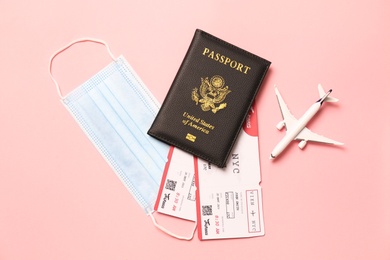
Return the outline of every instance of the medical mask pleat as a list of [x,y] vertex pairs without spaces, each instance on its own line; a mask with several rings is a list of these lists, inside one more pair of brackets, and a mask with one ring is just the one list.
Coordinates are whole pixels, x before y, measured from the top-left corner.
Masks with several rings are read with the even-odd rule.
[[153,159],[153,156],[158,156],[150,142],[146,142],[149,138],[142,139],[138,137],[143,135],[142,129],[139,130],[138,123],[129,116],[118,101],[114,97],[111,92],[106,86],[102,86],[94,91],[90,91],[89,94],[95,103],[98,103],[103,110],[104,116],[109,124],[117,131],[122,140],[125,149],[136,151],[136,153],[132,156],[137,159],[139,163],[142,163],[149,166],[147,167],[152,171],[162,171],[161,165],[156,164]]
[[[123,57],[115,59],[106,43],[100,40],[88,39],[81,39],[71,43],[54,54],[50,60],[49,70],[50,74],[64,105],[80,126],[85,133],[133,196],[138,203],[151,218],[155,226],[172,236],[180,239],[191,240],[194,234],[196,225],[190,237],[177,236],[157,223],[153,216],[154,206],[157,197],[162,176],[167,159],[169,149],[168,145],[149,136],[147,132],[159,110],[159,105],[153,96]],[[64,97],[58,84],[52,74],[52,61],[57,55],[76,43],[89,41],[101,44],[105,46],[114,61],[83,84]]]
[[[161,160],[166,161],[166,146],[161,146],[161,142],[155,140],[150,138],[147,134],[147,130],[141,128],[142,126],[151,125],[153,120],[157,113],[159,108],[157,104],[145,102],[147,101],[145,100],[152,99],[148,96],[142,95],[134,84],[130,84],[131,88],[124,92],[122,88],[118,88],[119,91],[113,92],[108,88],[113,84],[109,81],[115,80],[118,85],[120,82],[124,83],[125,78],[115,72],[110,78],[106,79],[107,87],[108,85],[107,91],[111,91],[112,97],[118,100],[121,105],[123,110],[127,113],[131,120],[125,121],[128,128],[136,127],[145,138],[149,140],[148,147],[148,152],[154,160]],[[143,112],[133,113],[130,114],[125,111],[132,111],[135,107],[142,108]],[[128,102],[130,99],[132,103]],[[133,98],[136,96],[138,98]]]
[[150,97],[149,93],[143,93],[144,89],[126,66],[129,66],[124,59],[120,57],[77,89],[65,97],[64,103],[105,158],[115,170],[146,212],[152,211],[158,191],[161,178],[168,152],[168,146],[149,137],[146,133],[159,108]]
[[[67,104],[70,111],[91,140],[106,160],[115,171],[128,189],[133,195],[137,201],[144,209],[149,208],[148,198],[144,198],[141,193],[137,192],[137,188],[132,184],[135,182],[141,182],[141,186],[149,186],[153,187],[156,185],[154,181],[144,184],[149,178],[142,177],[144,170],[133,160],[134,156],[132,152],[128,149],[123,149],[122,140],[121,136],[116,132],[110,124],[100,124],[106,120],[105,117],[100,111],[101,110],[96,111],[92,117],[86,112],[90,104],[92,104],[82,100],[92,99],[87,95],[79,99],[79,102],[69,103]],[[141,178],[135,175],[135,179],[131,179],[132,175],[126,174],[129,168],[131,171],[138,172],[141,176]],[[123,157],[130,158],[129,160],[122,160]],[[101,141],[103,137],[107,141]],[[96,125],[98,125],[98,129],[96,132]],[[141,179],[140,181],[136,179]]]

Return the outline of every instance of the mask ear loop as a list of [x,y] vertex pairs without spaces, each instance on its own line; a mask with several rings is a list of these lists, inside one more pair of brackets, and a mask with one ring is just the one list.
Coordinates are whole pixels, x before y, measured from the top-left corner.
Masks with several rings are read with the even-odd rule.
[[174,233],[168,230],[162,226],[158,224],[154,216],[152,211],[148,211],[148,216],[150,216],[154,225],[159,229],[165,233],[175,238],[182,240],[186,240],[188,241],[193,239],[196,230],[197,224],[197,222],[194,223],[194,227],[192,231],[191,236],[187,237],[182,236],[174,234]]
[[61,99],[64,99],[64,96],[63,96],[60,88],[58,83],[55,79],[52,73],[52,65],[54,58],[72,46],[78,43],[88,42],[92,42],[104,45],[106,48],[111,58],[111,59],[115,61],[116,59],[112,53],[107,43],[103,41],[98,39],[88,38],[82,38],[71,42],[67,45],[61,48],[52,55],[49,62],[49,72],[50,76],[56,87],[58,95],[59,95]]

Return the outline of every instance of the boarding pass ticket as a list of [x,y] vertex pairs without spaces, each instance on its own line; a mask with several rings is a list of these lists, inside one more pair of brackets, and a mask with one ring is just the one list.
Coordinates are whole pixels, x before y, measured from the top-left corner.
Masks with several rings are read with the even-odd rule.
[[225,168],[219,168],[201,159],[195,157],[177,148],[171,147],[168,157],[155,207],[158,212],[180,218],[198,222],[198,235],[201,240],[264,236],[264,226],[262,202],[262,192],[260,184],[261,179],[259,158],[258,137],[258,130],[256,110],[252,108],[245,122]]
[[155,210],[158,212],[187,220],[196,221],[196,209],[195,200],[196,192],[194,176],[194,157],[191,155],[177,148],[171,147],[168,156],[168,161],[166,164],[160,187],[159,193],[155,205]]
[[259,158],[258,135],[258,131],[256,111],[253,108],[247,117],[244,125],[233,148],[229,159],[225,168],[219,168],[201,159],[195,159],[195,171],[197,191],[197,208],[198,232],[200,240],[263,236],[264,234],[264,227],[262,201],[262,192],[260,184],[261,179]]

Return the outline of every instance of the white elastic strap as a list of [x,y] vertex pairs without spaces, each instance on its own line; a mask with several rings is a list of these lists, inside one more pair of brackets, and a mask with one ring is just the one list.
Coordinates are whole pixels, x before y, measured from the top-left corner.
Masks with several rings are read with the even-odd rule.
[[186,237],[174,234],[174,233],[168,230],[162,226],[157,223],[155,217],[153,216],[153,212],[149,212],[148,215],[149,216],[150,216],[155,226],[156,227],[165,233],[175,238],[182,240],[186,240],[188,241],[193,239],[197,225],[196,221],[194,224],[194,227],[192,231],[192,233],[190,237]]
[[106,48],[112,60],[116,60],[116,59],[112,53],[107,43],[103,41],[98,39],[88,38],[80,38],[82,39],[78,39],[61,48],[52,55],[50,59],[49,66],[49,73],[51,78],[56,86],[58,94],[61,98],[62,99],[65,97],[63,96],[60,88],[52,73],[52,67],[53,59],[58,55],[69,48],[75,44],[85,42],[92,42],[104,45]]

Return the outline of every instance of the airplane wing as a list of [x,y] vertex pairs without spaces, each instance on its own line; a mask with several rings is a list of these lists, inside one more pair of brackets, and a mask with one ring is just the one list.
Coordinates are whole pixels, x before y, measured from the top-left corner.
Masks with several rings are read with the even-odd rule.
[[275,89],[275,93],[276,91],[277,98],[282,115],[286,129],[287,130],[297,123],[298,120],[292,115],[282,97],[280,93],[276,87]]
[[[341,145],[344,144],[334,140],[333,140],[315,133],[311,131],[307,128],[305,127],[297,136],[294,140],[309,141],[324,143],[329,144]],[[296,125],[298,121],[291,113],[288,108],[281,95],[277,88],[275,88],[275,93],[276,91],[277,98],[282,115],[284,123],[284,127],[285,126],[287,131]]]
[[307,128],[305,127],[297,136],[294,140],[309,141],[324,143],[329,144],[341,145],[344,144],[337,141],[331,139],[320,135],[315,133],[314,133]]

